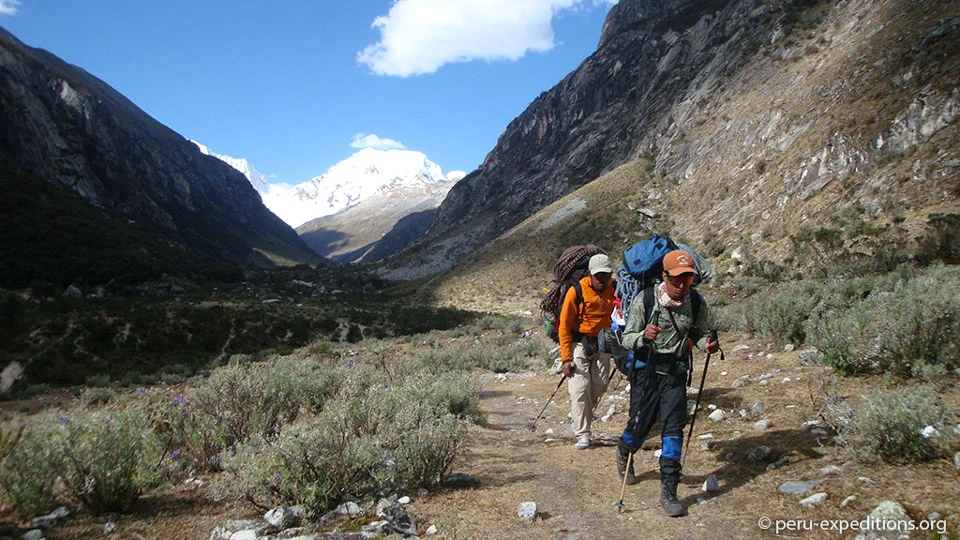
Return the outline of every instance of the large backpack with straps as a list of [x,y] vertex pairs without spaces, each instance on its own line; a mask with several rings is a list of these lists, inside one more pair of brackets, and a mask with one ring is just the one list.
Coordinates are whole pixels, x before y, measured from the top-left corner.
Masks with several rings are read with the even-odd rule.
[[[618,345],[632,305],[639,295],[644,305],[645,320],[650,321],[654,302],[655,287],[660,281],[663,270],[662,261],[664,256],[671,251],[681,249],[692,255],[698,274],[694,281],[694,286],[713,277],[712,268],[706,260],[689,247],[675,242],[668,237],[655,234],[650,238],[639,242],[624,250],[623,263],[618,269],[616,293],[617,303],[613,316],[614,326],[612,330],[611,351],[618,367],[622,372],[625,366],[633,362],[633,351],[627,351]],[[696,290],[691,289],[693,316],[695,320],[703,303],[702,297]],[[638,359],[636,368],[641,368],[642,361]]]
[[706,260],[689,247],[675,242],[666,236],[653,234],[651,238],[639,242],[624,250],[623,262],[616,272],[617,281],[616,294],[619,304],[614,313],[614,320],[621,327],[625,326],[631,305],[638,292],[658,284],[663,270],[662,261],[664,256],[671,251],[681,249],[691,254],[694,259],[694,265],[698,272],[694,280],[693,287],[711,278],[713,274],[712,268]]
[[575,300],[578,307],[583,301],[582,291],[578,281],[589,273],[588,267],[590,257],[597,254],[605,254],[604,249],[592,244],[572,246],[563,251],[554,266],[554,279],[551,287],[547,292],[540,304],[540,308],[544,322],[543,332],[555,342],[559,341],[559,327],[560,311],[565,297],[569,288],[574,287],[576,294]]

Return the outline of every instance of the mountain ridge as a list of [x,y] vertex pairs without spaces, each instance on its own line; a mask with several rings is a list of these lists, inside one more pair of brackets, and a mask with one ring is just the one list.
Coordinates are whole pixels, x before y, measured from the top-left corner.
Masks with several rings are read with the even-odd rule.
[[[880,227],[898,220],[938,212],[956,215],[957,140],[956,115],[960,50],[958,6],[930,2],[798,1],[654,2],[623,0],[610,10],[597,51],[557,85],[542,94],[508,126],[482,164],[451,191],[427,235],[407,255],[399,254],[378,270],[384,277],[415,279],[455,265],[465,256],[561,197],[624,164],[644,158],[655,186],[632,201],[642,207],[669,192],[676,194],[660,220],[643,222],[643,230],[669,233],[696,247],[722,239],[715,252],[725,269],[738,247],[754,260],[769,258],[778,264],[796,264],[789,237],[802,227],[829,228],[848,207]],[[420,264],[424,252],[434,263]]]
[[[41,180],[77,193],[97,210],[115,218],[116,227],[122,227],[123,220],[150,225],[154,234],[182,250],[243,267],[272,265],[274,261],[317,262],[316,258],[289,227],[266,209],[245,177],[219,160],[202,155],[197,147],[144,112],[132,102],[86,71],[68,64],[48,52],[26,46],[4,29],[0,29],[0,71],[4,84],[0,86],[0,149],[5,169],[19,176],[21,182]],[[66,241],[75,248],[83,248],[83,238]]]

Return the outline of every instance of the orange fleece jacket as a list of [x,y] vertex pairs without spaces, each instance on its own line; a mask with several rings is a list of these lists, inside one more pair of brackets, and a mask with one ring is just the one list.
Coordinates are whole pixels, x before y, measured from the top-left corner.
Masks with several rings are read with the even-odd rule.
[[561,360],[573,360],[574,332],[591,336],[597,336],[602,329],[610,326],[612,321],[611,317],[614,307],[614,295],[616,287],[616,280],[611,279],[604,291],[602,296],[591,287],[591,277],[587,275],[579,281],[582,291],[583,303],[578,307],[576,303],[576,293],[575,288],[571,286],[566,292],[561,309],[558,332],[561,351]]

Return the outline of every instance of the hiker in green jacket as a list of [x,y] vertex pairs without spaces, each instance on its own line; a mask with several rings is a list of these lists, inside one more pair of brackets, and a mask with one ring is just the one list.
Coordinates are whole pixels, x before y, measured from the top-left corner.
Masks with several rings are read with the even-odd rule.
[[[634,358],[646,362],[643,376],[631,383],[630,418],[618,444],[617,455],[618,472],[628,485],[637,483],[632,464],[627,468],[628,457],[639,449],[656,421],[660,423],[662,443],[662,453],[659,461],[661,473],[661,505],[670,517],[682,516],[684,510],[677,497],[677,488],[681,475],[681,456],[683,432],[688,420],[686,397],[686,376],[689,346],[691,341],[700,349],[713,354],[719,349],[718,341],[709,341],[707,307],[703,297],[691,289],[696,273],[692,255],[682,250],[673,250],[663,258],[663,282],[654,286],[653,304],[649,319],[645,313],[644,302],[636,301],[632,304],[623,335],[623,348],[634,350]],[[659,312],[657,326],[651,323]]]

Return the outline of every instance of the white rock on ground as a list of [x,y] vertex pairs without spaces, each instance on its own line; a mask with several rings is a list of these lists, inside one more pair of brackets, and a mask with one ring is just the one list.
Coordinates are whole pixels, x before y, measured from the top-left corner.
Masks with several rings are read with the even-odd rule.
[[812,495],[804,499],[799,502],[800,505],[806,507],[814,507],[819,505],[828,498],[828,494],[824,492],[820,492]]
[[537,504],[534,502],[523,502],[518,505],[517,510],[518,516],[525,521],[529,521],[533,520],[536,515],[537,509]]
[[705,481],[702,487],[702,492],[715,492],[719,491],[719,486],[717,478],[715,474],[710,474]]
[[719,422],[723,420],[725,416],[725,413],[721,410],[717,410],[715,411],[709,415],[709,419],[715,422]]

